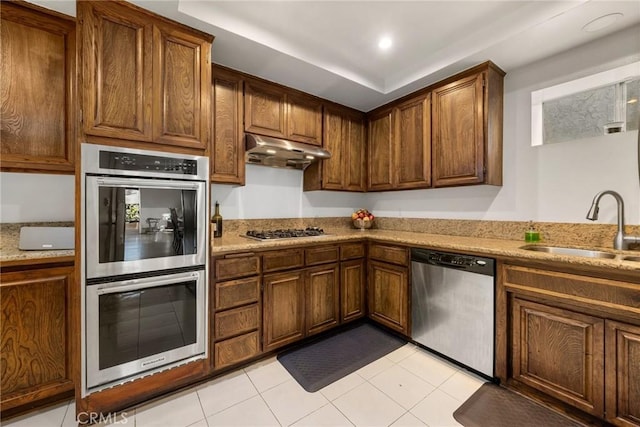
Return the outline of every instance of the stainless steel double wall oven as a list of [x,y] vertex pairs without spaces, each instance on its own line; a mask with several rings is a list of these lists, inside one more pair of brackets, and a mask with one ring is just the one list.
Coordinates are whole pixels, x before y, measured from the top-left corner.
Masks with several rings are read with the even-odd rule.
[[208,219],[209,215],[208,178],[208,161],[206,157],[87,144],[82,144],[82,212],[82,337],[83,395],[206,356],[207,346],[207,325]]

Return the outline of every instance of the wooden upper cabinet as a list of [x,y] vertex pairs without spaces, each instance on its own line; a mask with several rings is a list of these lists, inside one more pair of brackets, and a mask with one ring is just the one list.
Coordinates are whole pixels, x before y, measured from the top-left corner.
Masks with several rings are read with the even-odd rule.
[[83,127],[85,135],[135,141],[150,142],[205,150],[209,134],[210,75],[209,56],[212,37],[172,22],[125,2],[100,2],[78,1],[78,18],[82,28],[83,78]]
[[330,190],[365,191],[366,173],[365,163],[366,147],[365,118],[361,112],[332,104],[324,104],[323,134],[324,148],[331,153],[332,158],[311,164],[304,172],[304,190]]
[[431,181],[431,94],[427,93],[403,103],[394,109],[395,118],[395,139],[393,160],[395,175],[394,187],[398,189],[412,188],[410,189],[430,187]]
[[286,123],[285,119],[286,105],[286,96],[282,88],[263,82],[255,80],[247,79],[245,83],[245,94],[244,127],[245,131],[258,134],[282,138],[286,138]]
[[155,85],[154,92],[154,141],[165,144],[205,149],[208,142],[209,132],[209,114],[211,83],[211,68],[209,62],[211,43],[162,21],[154,27],[154,58],[157,62],[154,68],[157,74],[154,78]]
[[212,74],[213,136],[212,141],[210,166],[212,182],[245,185],[245,150],[243,126],[243,95],[244,81],[242,75],[217,66],[212,66]]
[[433,184],[436,187],[478,184],[502,185],[502,136],[503,114],[503,82],[504,72],[491,63],[481,65],[480,71],[433,89],[433,148],[432,152]]
[[313,97],[297,93],[289,93],[287,96],[287,138],[296,141],[321,146],[322,144],[322,105],[321,101]]
[[393,159],[392,161],[394,138],[393,139],[394,117],[392,109],[389,109],[369,118],[368,151],[368,190],[389,190],[393,188]]
[[75,94],[76,88],[76,27],[74,19],[30,5],[3,1],[0,5],[1,57],[0,99],[1,103],[0,164],[2,170],[73,173],[74,167],[76,112]]
[[152,22],[144,14],[132,13],[131,9],[121,3],[80,1],[77,5],[77,11],[82,29],[83,75],[83,111],[84,133],[88,135],[140,141],[152,141],[152,94],[153,72],[152,52],[153,34]]

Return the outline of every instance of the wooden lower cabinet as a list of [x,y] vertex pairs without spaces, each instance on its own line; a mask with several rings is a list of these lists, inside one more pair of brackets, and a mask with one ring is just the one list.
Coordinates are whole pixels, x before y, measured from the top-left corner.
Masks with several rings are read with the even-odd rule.
[[605,364],[606,388],[605,396],[606,420],[616,425],[623,426],[640,426],[640,327],[621,322],[605,320],[606,360]]
[[604,412],[603,390],[604,384],[604,321],[600,318],[586,315],[519,298],[513,298],[511,309],[512,333],[511,338],[513,345],[512,359],[513,379],[543,392],[593,415],[602,417]]
[[356,260],[345,261],[341,263],[341,286],[340,291],[341,308],[340,312],[341,322],[348,322],[362,317],[366,314],[365,295],[365,259],[354,259]]
[[305,275],[303,269],[289,272],[266,275],[263,278],[263,351],[269,351],[298,340],[304,337],[305,329]]
[[23,407],[27,408],[37,406],[39,402],[49,401],[69,395],[74,389],[72,374],[73,359],[71,350],[72,344],[69,309],[72,303],[71,294],[73,288],[74,267],[41,268],[30,270],[4,273],[0,275],[0,325],[1,330],[0,349],[2,375],[0,407],[4,416],[14,408]]
[[340,321],[340,305],[339,294],[340,290],[339,277],[339,265],[336,263],[313,268],[306,270],[305,280],[306,320],[306,334],[310,335],[318,333],[338,325]]
[[220,342],[214,343],[214,367],[218,369],[233,365],[256,356],[260,353],[260,335],[258,331],[257,331]]
[[409,335],[408,301],[408,271],[407,267],[393,265],[376,261],[369,261],[368,289],[368,310],[370,318],[386,326],[406,335]]

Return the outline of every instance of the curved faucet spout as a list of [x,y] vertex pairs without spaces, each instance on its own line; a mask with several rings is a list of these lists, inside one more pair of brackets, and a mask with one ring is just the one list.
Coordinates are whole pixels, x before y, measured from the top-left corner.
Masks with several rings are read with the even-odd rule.
[[610,190],[607,190],[597,193],[593,200],[592,205],[586,217],[589,220],[594,221],[598,219],[599,209],[599,205],[601,198],[605,195],[610,195],[615,198],[617,203],[618,217],[617,226],[618,230],[614,239],[613,245],[615,249],[629,249],[629,245],[632,243],[640,243],[640,237],[630,236],[625,236],[624,231],[625,226],[624,209],[624,202],[622,196],[617,192]]

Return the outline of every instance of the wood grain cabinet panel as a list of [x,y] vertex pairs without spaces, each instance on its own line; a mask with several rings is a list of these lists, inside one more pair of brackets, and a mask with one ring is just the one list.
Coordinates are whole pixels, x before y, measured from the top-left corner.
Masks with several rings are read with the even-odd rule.
[[291,93],[287,95],[287,136],[290,140],[321,146],[322,144],[322,104],[320,100],[312,97],[297,93]]
[[114,2],[96,2],[82,1],[77,4],[78,19],[81,23],[83,44],[83,112],[84,134],[89,135],[139,141],[152,141],[152,99],[153,65],[152,56],[153,34],[153,23],[146,15],[133,13],[126,5]]
[[451,78],[443,85],[433,89],[432,112],[433,116],[432,143],[432,183],[434,187],[479,184],[502,185],[503,96],[503,79],[505,73],[491,62],[487,62],[466,73],[458,79]]
[[259,321],[260,310],[258,304],[251,304],[251,305],[237,308],[216,313],[214,317],[214,340],[221,340],[236,335],[252,331],[258,329],[259,325]]
[[364,257],[365,253],[365,245],[361,241],[357,243],[352,243],[342,244],[340,248],[340,259],[342,261],[351,259],[360,258]]
[[394,123],[394,116],[391,109],[390,109],[369,118],[368,151],[368,190],[389,190],[393,188],[393,159],[392,161],[394,141],[393,137]]
[[159,144],[203,150],[207,148],[209,137],[211,76],[209,56],[212,37],[165,19],[125,2],[100,2],[80,1],[77,6],[78,16],[82,31],[83,81],[83,127],[85,135]]
[[154,109],[153,113],[154,133],[153,138],[155,142],[204,150],[208,144],[209,128],[209,113],[211,82],[211,73],[209,61],[210,42],[194,36],[171,25],[163,23],[156,23],[153,34],[154,59],[157,63],[155,68]]
[[331,153],[331,158],[313,163],[304,170],[304,184],[303,189],[307,191],[316,190],[332,190],[361,192],[366,190],[366,138],[365,117],[363,113],[343,107],[328,103],[324,105],[323,147]]
[[412,99],[401,104],[394,109],[395,119],[395,138],[393,162],[395,174],[394,187],[398,189],[407,189],[426,188],[431,185],[431,93]]
[[235,280],[223,282],[218,282],[214,284],[214,302],[213,306],[215,310],[223,310],[259,301],[260,297],[260,277],[251,277],[251,278]]
[[262,257],[263,268],[263,272],[270,272],[300,267],[304,267],[305,257],[305,253],[303,249],[297,248],[298,249],[293,249],[265,252]]
[[287,344],[299,340],[305,336],[305,276],[303,270],[284,273],[279,273],[263,276],[263,332],[264,336],[263,343],[263,351],[270,351]]
[[339,310],[340,306],[339,291],[340,293],[339,272],[339,268],[338,264],[331,264],[329,265],[307,269],[305,278],[306,322],[306,334],[311,335],[328,329],[338,325],[340,318]]
[[237,364],[260,354],[260,336],[258,332],[253,332],[213,344],[214,346],[214,366],[218,369]]
[[37,401],[61,396],[73,390],[71,343],[69,317],[70,294],[73,284],[73,267],[61,267],[2,274],[0,287],[1,325],[0,353],[2,370],[1,395],[2,412],[27,404],[33,405]]
[[73,173],[74,167],[76,104],[75,100],[76,82],[76,28],[74,19],[23,4],[3,1],[0,5],[1,33],[0,42],[1,56],[0,101],[1,105],[0,122],[0,168],[5,171],[23,171]]
[[640,426],[640,326],[607,320],[605,324],[606,332],[606,353],[605,357],[606,363],[605,373],[606,381],[605,397],[606,419],[614,425],[625,426]]
[[514,379],[579,408],[593,415],[600,417],[604,416],[604,401],[602,392],[604,388],[604,321],[599,318],[521,299],[514,298],[511,305],[513,350],[512,357],[512,366]]
[[341,270],[341,286],[340,290],[341,310],[341,322],[348,322],[362,317],[366,315],[365,294],[365,259],[355,259],[353,260],[341,262],[340,268]]
[[285,93],[282,89],[268,83],[250,79],[245,80],[245,108],[244,127],[245,131],[274,137],[287,138],[285,125],[286,97]]
[[225,256],[224,258],[214,258],[214,277],[217,281],[244,277],[259,274],[260,270],[260,257],[251,253],[242,253]]
[[243,97],[244,83],[243,77],[239,74],[218,66],[212,66],[213,132],[210,166],[212,182],[245,185],[245,151],[243,121],[244,101]]
[[317,246],[310,248],[305,249],[305,265],[310,266],[320,264],[324,264],[332,262],[335,262],[339,260],[339,255],[340,247],[335,245],[328,245],[324,246]]
[[408,268],[397,266],[376,261],[369,261],[368,288],[368,312],[370,318],[388,327],[396,330],[406,335],[409,335],[408,298]]
[[409,261],[409,253],[407,248],[373,243],[369,247],[369,258],[400,265],[408,265]]

